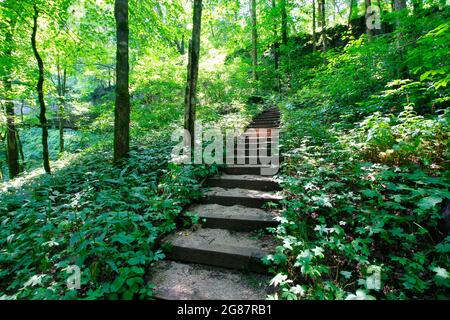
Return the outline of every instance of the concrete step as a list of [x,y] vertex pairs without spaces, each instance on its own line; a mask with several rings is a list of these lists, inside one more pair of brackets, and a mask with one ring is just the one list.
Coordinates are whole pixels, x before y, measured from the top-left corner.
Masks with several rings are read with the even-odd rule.
[[181,262],[192,263],[215,266],[231,269],[243,270],[260,273],[267,273],[267,267],[262,264],[262,258],[266,255],[275,250],[275,244],[267,235],[267,239],[258,239],[250,233],[242,232],[237,232],[221,229],[213,229],[201,228],[194,231],[184,231],[170,235],[165,238],[164,242],[171,244],[171,251],[166,253],[169,259]]
[[260,118],[256,118],[251,121],[253,122],[280,122],[280,118],[276,117],[262,117]]
[[253,190],[237,188],[228,188],[212,187],[209,192],[208,190],[202,199],[202,203],[209,204],[218,204],[227,206],[240,205],[253,208],[261,208],[269,202],[278,203],[282,198],[280,195],[274,192],[266,192],[257,190]]
[[[225,157],[224,160],[226,164],[233,165],[263,165],[261,166],[267,165],[274,162],[272,158],[272,155],[265,155],[263,158],[263,155],[259,156],[255,156],[251,155],[253,156],[236,157],[238,156],[230,157]],[[278,162],[281,162],[282,157],[278,156],[275,156],[274,154],[274,158],[278,157]]]
[[[262,173],[262,169],[264,168],[268,168],[267,166],[251,165],[240,165],[234,164],[232,165],[228,165],[224,168],[224,172],[228,174],[239,175],[244,174],[261,175]],[[277,168],[275,167],[270,168],[276,170]],[[272,175],[276,174],[278,172],[274,172]]]
[[277,211],[268,211],[256,208],[250,208],[238,205],[234,206],[224,206],[216,204],[197,204],[191,206],[188,211],[199,215],[200,218],[205,220],[203,226],[207,228],[232,230],[237,231],[249,231],[263,229],[277,226],[278,222],[274,219],[277,214]]
[[279,184],[271,177],[262,176],[258,175],[235,175],[223,174],[220,176],[216,176],[211,178],[207,180],[206,184],[210,187],[235,188],[250,189],[254,190],[267,191],[276,191],[280,190]]
[[253,273],[247,273],[215,267],[193,264],[185,264],[172,261],[160,261],[154,265],[154,275],[149,281],[156,286],[154,294],[157,299],[172,300],[264,300],[272,290],[268,285],[271,277]]
[[271,124],[265,123],[259,124],[255,123],[257,124],[251,124],[247,127],[250,129],[254,129],[267,128],[278,128],[279,126],[280,125],[275,123]]

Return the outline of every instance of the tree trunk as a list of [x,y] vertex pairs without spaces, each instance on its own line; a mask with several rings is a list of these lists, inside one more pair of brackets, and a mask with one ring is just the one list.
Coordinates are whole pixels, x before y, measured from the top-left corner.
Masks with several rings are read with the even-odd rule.
[[[404,63],[404,51],[402,47],[402,34],[398,33],[397,34],[396,45],[397,47],[399,62],[397,65],[397,76],[402,77],[408,76],[407,75],[408,71],[407,67]],[[406,9],[406,0],[394,0],[394,8],[397,13],[396,16],[396,23],[397,29],[400,25],[401,19],[400,15],[402,14],[400,12]]]
[[59,152],[62,153],[64,152],[64,127],[65,99],[66,87],[67,71],[65,67],[61,74],[61,68],[58,60],[57,65],[57,76],[58,84],[57,82],[58,100],[59,104],[58,109],[59,132]]
[[317,51],[316,50],[316,2],[317,1],[313,0],[312,5],[312,38],[313,52]]
[[282,42],[284,46],[287,46],[288,42],[288,37],[287,18],[287,12],[286,5],[287,0],[281,0],[281,12],[282,30]]
[[[281,81],[279,73],[279,44],[278,39],[277,24],[275,18],[274,20],[274,27],[273,25],[274,31],[274,38],[275,40],[273,46],[274,65],[276,76],[276,88],[278,92],[281,92]],[[276,4],[276,0],[272,0],[272,10],[276,10],[277,6]]]
[[21,159],[21,171],[24,171],[25,167],[25,159],[23,151],[23,146],[20,137],[19,132],[17,129],[16,131],[17,145],[18,145],[20,157]]
[[253,76],[253,80],[258,80],[257,68],[258,64],[258,52],[257,54],[258,46],[258,42],[257,23],[256,2],[256,0],[250,0],[250,9],[252,28],[252,56]]
[[129,83],[129,36],[128,13],[128,0],[115,0],[115,5],[116,35],[117,39],[116,60],[116,84],[115,115],[114,140],[114,161],[116,163],[129,155],[130,139],[129,133],[130,121],[130,106]]
[[[397,13],[398,12],[406,8],[406,0],[394,0],[394,9]],[[398,26],[399,22],[400,22],[398,16],[396,20]]]
[[348,19],[348,27],[351,27],[351,21],[354,19],[355,11],[357,16],[358,14],[358,1],[356,0],[350,0],[350,7]]
[[195,135],[194,137],[195,130],[196,108],[196,98],[198,75],[199,66],[200,44],[202,10],[202,0],[194,0],[193,17],[193,23],[192,38],[189,42],[188,59],[188,63],[187,82],[185,94],[185,107],[184,128],[190,133],[191,141],[191,146],[194,146],[195,142]]
[[[3,81],[6,98],[5,108],[7,120],[7,148],[9,177],[12,179],[16,177],[20,172],[18,148],[17,144],[14,107],[14,103],[12,100],[12,66],[11,61],[7,61],[5,65],[6,73]],[[14,27],[15,22],[10,22],[10,24],[7,28],[5,38],[5,55],[6,59],[11,59],[13,52],[13,35],[12,30]]]
[[365,0],[365,14],[366,30],[366,34],[369,41],[371,40],[373,35],[373,31],[369,26],[368,22],[370,18],[371,14],[368,9],[371,7],[371,0]]
[[325,0],[320,0],[321,14],[322,35],[322,39],[323,51],[325,53],[327,49],[326,29],[326,19],[325,4]]
[[43,160],[43,165],[46,173],[50,174],[51,172],[49,160],[48,141],[48,126],[46,116],[46,109],[43,91],[44,77],[44,67],[42,59],[39,54],[36,43],[37,23],[39,12],[36,4],[34,4],[33,29],[31,40],[33,50],[35,57],[37,61],[39,72],[39,76],[37,85],[37,89],[38,97],[40,108],[40,113],[39,118],[42,131]]

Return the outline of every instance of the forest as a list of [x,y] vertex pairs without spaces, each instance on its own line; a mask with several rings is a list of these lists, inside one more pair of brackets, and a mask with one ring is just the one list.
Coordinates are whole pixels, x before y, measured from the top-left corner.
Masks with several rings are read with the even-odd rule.
[[[0,0],[0,300],[110,300],[197,299],[341,300],[450,300],[450,192],[449,157],[450,6],[443,0]],[[215,141],[226,132],[239,132],[231,137],[232,160],[240,156],[233,146],[241,134],[255,133],[257,165],[252,166],[252,138],[247,136],[243,153],[245,165],[223,163],[224,144]],[[272,176],[258,175],[267,151],[278,166]],[[176,132],[181,132],[183,150],[195,152],[175,162]],[[208,161],[196,153],[195,145],[210,151],[216,161]]]

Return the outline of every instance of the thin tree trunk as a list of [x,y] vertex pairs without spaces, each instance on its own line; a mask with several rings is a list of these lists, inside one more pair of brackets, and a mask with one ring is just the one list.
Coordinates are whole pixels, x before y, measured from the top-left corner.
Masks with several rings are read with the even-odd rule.
[[326,28],[326,19],[325,4],[325,0],[320,0],[321,12],[321,16],[322,34],[322,38],[323,52],[325,53],[327,49],[327,45]]
[[316,2],[317,1],[313,0],[312,5],[313,12],[312,13],[312,38],[313,52],[317,51],[316,50]]
[[[278,92],[281,92],[281,81],[279,71],[279,45],[277,28],[277,24],[275,18],[274,21],[274,35],[275,41],[273,45],[274,66],[276,75],[276,88]],[[276,10],[277,5],[276,4],[276,0],[272,0],[272,6],[273,10]]]
[[23,147],[22,142],[20,138],[19,132],[20,131],[16,130],[16,135],[18,147],[19,148],[19,152],[21,159],[21,171],[24,171],[25,167],[25,159],[23,151]]
[[336,24],[336,17],[337,5],[336,0],[333,0],[333,26],[337,25]]
[[39,118],[42,131],[43,160],[43,165],[46,173],[50,174],[51,172],[49,159],[48,142],[48,126],[46,116],[46,109],[43,91],[44,77],[44,67],[42,59],[39,54],[36,43],[37,23],[39,12],[36,4],[34,4],[33,29],[31,40],[33,50],[35,57],[37,61],[39,72],[39,76],[37,85],[37,89],[38,97],[40,108],[40,113]]
[[25,102],[23,99],[22,102],[20,109],[21,122],[23,123],[24,119],[24,113],[23,111]]
[[282,30],[282,42],[285,47],[288,43],[288,37],[287,18],[287,11],[286,7],[287,3],[286,4],[287,0],[281,0],[281,12]]
[[365,12],[366,30],[366,34],[369,41],[371,41],[373,35],[373,31],[369,26],[368,22],[371,15],[368,9],[370,8],[371,4],[371,0],[365,0]]
[[258,40],[257,23],[256,2],[256,0],[250,0],[250,9],[252,28],[252,56],[253,76],[253,80],[258,80],[257,68],[258,64]]
[[64,126],[65,100],[66,87],[67,71],[66,67],[61,74],[61,68],[58,60],[57,62],[57,82],[58,100],[59,104],[58,109],[59,133],[59,152],[62,153],[64,152]]
[[129,155],[130,141],[129,129],[130,125],[130,106],[129,83],[129,36],[128,13],[128,0],[115,0],[115,5],[116,35],[117,39],[116,62],[116,88],[115,111],[114,144],[114,161],[116,163]]
[[351,26],[351,22],[353,18],[354,13],[354,9],[355,5],[356,7],[358,6],[357,1],[358,0],[350,0],[350,4],[348,20],[348,25],[349,29]]
[[195,131],[196,109],[196,99],[199,64],[201,29],[202,7],[202,0],[194,0],[193,17],[193,23],[192,38],[189,42],[188,57],[188,63],[187,82],[185,96],[185,107],[184,128],[190,133],[191,139],[191,146],[194,146],[195,142],[195,137],[194,135]]
[[[401,77],[405,77],[409,71],[404,63],[404,51],[402,47],[402,34],[398,32],[397,35],[396,43],[398,54],[398,56],[400,60],[397,66],[397,75]],[[394,8],[397,13],[396,18],[396,27],[399,28],[400,26],[401,19],[400,14],[400,12],[406,9],[406,0],[394,0]]]
[[[3,81],[6,98],[5,108],[7,120],[7,148],[9,177],[12,179],[16,177],[20,172],[18,149],[16,138],[16,129],[15,122],[14,103],[12,100],[12,68],[11,61],[7,61],[5,65],[6,67],[6,74]],[[5,52],[6,59],[12,58],[13,50],[13,35],[12,30],[14,27],[15,22],[10,22],[10,24],[7,28],[5,38],[5,43],[6,47]]]

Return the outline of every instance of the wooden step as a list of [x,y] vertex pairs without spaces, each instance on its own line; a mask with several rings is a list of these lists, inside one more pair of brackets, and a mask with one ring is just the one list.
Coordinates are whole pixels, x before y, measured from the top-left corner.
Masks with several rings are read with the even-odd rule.
[[221,267],[231,269],[243,270],[260,273],[267,273],[267,267],[262,264],[262,258],[275,250],[275,243],[266,239],[256,239],[251,233],[237,232],[221,229],[213,229],[201,228],[195,231],[184,231],[170,235],[164,239],[164,242],[171,244],[171,248],[167,255],[171,260],[187,263],[194,263]]
[[238,205],[234,206],[224,206],[216,204],[196,204],[189,207],[188,211],[196,214],[204,221],[203,226],[207,228],[218,229],[224,229],[238,231],[249,231],[263,229],[270,227],[275,227],[279,224],[275,219],[277,212],[275,211],[271,212],[256,208],[250,208]]
[[278,203],[283,198],[275,192],[266,192],[257,190],[253,190],[237,188],[227,188],[213,187],[208,191],[207,191],[202,199],[202,203],[209,204],[218,204],[227,206],[240,205],[253,208],[261,208],[270,202],[273,203]]
[[155,284],[154,294],[156,299],[171,300],[264,300],[273,290],[268,284],[271,277],[264,275],[252,273],[247,273],[215,267],[193,264],[188,264],[171,261],[159,261],[155,265],[152,271],[154,271],[150,283]]

